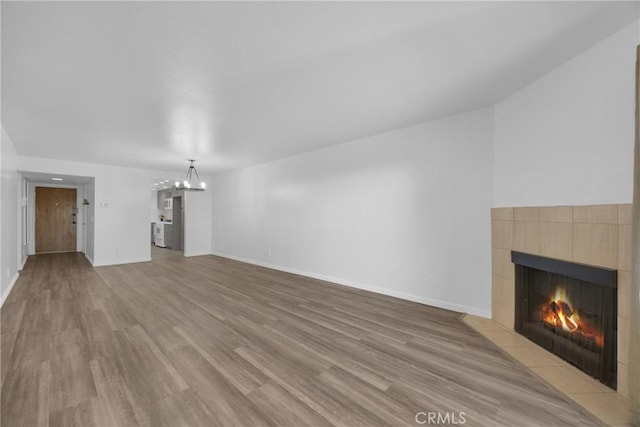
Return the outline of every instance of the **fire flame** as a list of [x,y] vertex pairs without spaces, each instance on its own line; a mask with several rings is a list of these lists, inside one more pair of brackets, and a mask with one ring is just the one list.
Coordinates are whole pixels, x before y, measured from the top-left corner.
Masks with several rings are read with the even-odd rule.
[[591,337],[599,347],[603,347],[603,334],[594,328],[590,328],[588,325],[581,321],[579,314],[573,307],[569,299],[565,288],[561,286],[557,286],[554,294],[548,302],[542,308],[542,317],[544,321],[567,332],[576,333]]
[[564,288],[557,287],[555,294],[551,301],[550,305],[556,309],[552,309],[552,311],[556,316],[557,320],[559,320],[562,327],[565,331],[573,332],[578,329],[578,325],[579,317],[578,313],[574,313],[572,309]]

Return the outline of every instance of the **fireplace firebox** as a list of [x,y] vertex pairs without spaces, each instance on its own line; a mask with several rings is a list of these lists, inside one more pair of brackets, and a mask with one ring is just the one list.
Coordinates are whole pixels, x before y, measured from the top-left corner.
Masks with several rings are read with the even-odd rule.
[[611,388],[616,390],[617,350],[617,270],[580,264],[512,251],[512,262],[516,265],[515,296],[515,330],[537,344],[572,364]]

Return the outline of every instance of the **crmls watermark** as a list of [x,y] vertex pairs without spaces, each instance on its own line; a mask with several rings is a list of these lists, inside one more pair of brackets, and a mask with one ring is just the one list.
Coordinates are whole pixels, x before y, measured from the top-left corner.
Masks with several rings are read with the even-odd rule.
[[425,412],[421,411],[416,413],[415,418],[416,423],[423,425],[427,424],[436,425],[449,424],[453,425],[464,424],[466,423],[466,414],[463,412]]

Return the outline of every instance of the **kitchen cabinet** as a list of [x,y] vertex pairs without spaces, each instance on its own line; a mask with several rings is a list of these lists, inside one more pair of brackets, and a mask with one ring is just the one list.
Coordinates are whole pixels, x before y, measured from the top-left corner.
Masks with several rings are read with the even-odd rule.
[[159,190],[157,193],[157,203],[158,209],[172,209],[173,197],[181,197],[185,194],[183,190],[169,189]]
[[168,190],[159,190],[157,195],[158,199],[158,209],[171,209],[172,207],[172,200],[173,194],[171,189],[166,189]]

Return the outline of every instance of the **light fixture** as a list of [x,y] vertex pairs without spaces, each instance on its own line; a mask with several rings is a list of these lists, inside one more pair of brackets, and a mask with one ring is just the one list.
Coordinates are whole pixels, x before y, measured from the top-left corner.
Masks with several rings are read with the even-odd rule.
[[189,158],[190,165],[187,172],[185,179],[182,183],[176,181],[175,188],[179,190],[192,191],[204,191],[206,187],[206,183],[202,182],[196,169],[194,165],[195,160]]
[[51,180],[56,181],[63,181],[63,180],[62,178],[52,177]]

